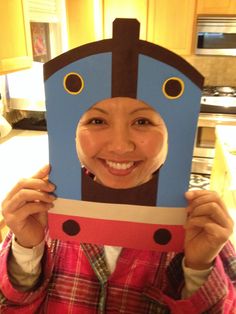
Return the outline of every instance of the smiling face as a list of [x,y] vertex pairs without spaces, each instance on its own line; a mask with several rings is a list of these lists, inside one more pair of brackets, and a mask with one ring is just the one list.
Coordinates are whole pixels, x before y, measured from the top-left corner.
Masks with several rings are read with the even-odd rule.
[[136,99],[125,97],[117,97],[100,101],[83,114],[79,122],[76,132],[76,145],[78,156],[81,162],[89,171],[95,175],[96,181],[103,185],[113,188],[122,189],[134,187],[147,182],[151,179],[153,173],[164,163],[167,153],[167,130],[164,122],[161,117],[156,111],[146,104]]

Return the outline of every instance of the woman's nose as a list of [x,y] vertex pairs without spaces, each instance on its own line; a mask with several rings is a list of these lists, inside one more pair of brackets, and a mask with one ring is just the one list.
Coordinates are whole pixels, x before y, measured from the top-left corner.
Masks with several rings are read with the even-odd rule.
[[135,148],[135,143],[128,129],[123,126],[114,128],[113,129],[111,132],[110,140],[108,146],[109,151],[114,152],[118,154],[124,154],[128,152],[132,152]]

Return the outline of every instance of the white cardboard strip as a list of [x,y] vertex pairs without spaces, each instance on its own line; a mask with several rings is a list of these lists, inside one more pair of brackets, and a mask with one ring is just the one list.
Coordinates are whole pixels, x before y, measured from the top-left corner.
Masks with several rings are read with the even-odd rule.
[[136,205],[118,204],[102,203],[92,202],[59,198],[54,202],[55,207],[50,210],[50,213],[54,214],[58,214],[76,216],[84,217],[89,218],[111,220],[136,222],[141,223],[156,224],[179,225],[183,225],[186,220],[186,212],[185,208],[173,207],[160,207],[144,206]]

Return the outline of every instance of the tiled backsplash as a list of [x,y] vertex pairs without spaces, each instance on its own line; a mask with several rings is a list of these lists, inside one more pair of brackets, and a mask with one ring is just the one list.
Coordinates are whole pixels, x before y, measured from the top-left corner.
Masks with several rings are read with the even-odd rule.
[[193,55],[184,57],[186,61],[193,65],[205,78],[204,85],[223,86],[236,86],[236,57],[216,56],[198,56]]
[[[201,56],[191,55],[189,56],[184,56],[185,60],[194,66],[205,78],[204,85],[223,86],[236,86],[236,57],[224,56]],[[4,76],[0,76],[0,91],[4,99],[5,94],[4,85]]]

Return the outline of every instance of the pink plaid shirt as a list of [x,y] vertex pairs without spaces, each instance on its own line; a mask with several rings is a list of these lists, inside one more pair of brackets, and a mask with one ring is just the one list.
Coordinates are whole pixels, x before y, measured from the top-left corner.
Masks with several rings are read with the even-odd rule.
[[69,313],[73,314],[78,313],[90,314],[95,313],[108,313],[143,314],[164,313],[185,314],[210,313],[215,314],[220,313],[229,314],[236,313],[236,294],[235,290],[236,280],[236,256],[233,248],[229,242],[217,258],[214,267],[207,280],[190,298],[181,300],[181,291],[184,284],[181,262],[184,254],[166,253],[161,253],[150,251],[140,251],[132,249],[123,249],[118,259],[114,273],[109,275],[105,260],[103,247],[89,244],[78,245],[70,242],[48,241],[43,261],[43,273],[39,283],[34,289],[28,292],[22,292],[15,289],[9,280],[7,270],[7,259],[11,245],[11,237],[7,238],[0,253],[0,286],[1,290],[0,297],[0,313],[18,314],[53,313]]

